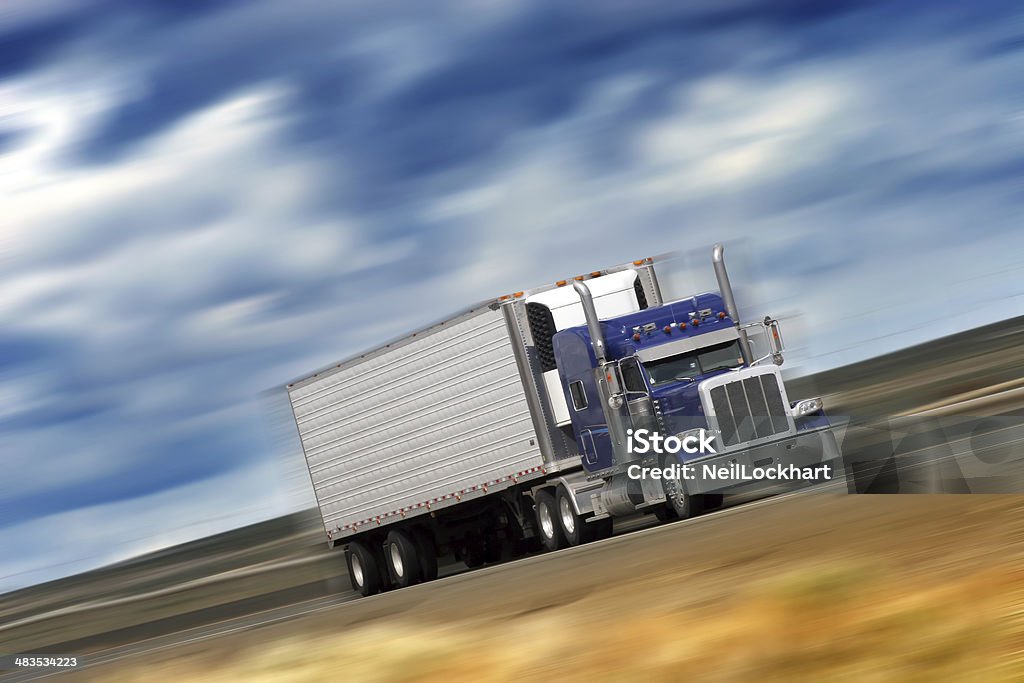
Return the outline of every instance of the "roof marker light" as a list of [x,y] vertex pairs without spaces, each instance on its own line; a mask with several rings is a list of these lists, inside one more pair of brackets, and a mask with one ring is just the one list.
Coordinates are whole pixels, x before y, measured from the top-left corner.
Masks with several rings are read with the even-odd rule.
[[568,281],[564,280],[559,280],[554,284],[558,287],[562,287],[566,285]]
[[644,259],[639,259],[641,260],[637,260],[633,261],[633,265],[638,266],[642,265],[645,263]]
[[521,298],[524,294],[524,292],[522,291],[512,294],[516,298]]

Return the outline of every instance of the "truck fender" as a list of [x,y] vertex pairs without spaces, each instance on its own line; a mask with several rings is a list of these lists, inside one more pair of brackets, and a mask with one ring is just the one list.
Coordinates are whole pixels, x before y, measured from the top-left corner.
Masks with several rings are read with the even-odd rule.
[[580,471],[566,474],[546,481],[543,485],[536,486],[533,491],[551,487],[556,489],[560,486],[564,487],[569,494],[576,514],[585,515],[594,512],[594,508],[591,496],[600,490],[604,483],[601,479],[588,480],[584,472]]

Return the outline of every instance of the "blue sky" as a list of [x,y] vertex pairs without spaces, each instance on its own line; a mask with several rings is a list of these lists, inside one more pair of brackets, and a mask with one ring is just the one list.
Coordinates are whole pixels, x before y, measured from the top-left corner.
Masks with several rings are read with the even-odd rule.
[[682,249],[668,288],[678,294],[711,285],[707,246],[725,240],[745,311],[783,315],[791,351],[787,367],[812,372],[1024,312],[1024,185],[1024,27],[1013,2],[411,2],[91,2],[87,0],[4,0],[0,12],[0,453],[0,590],[16,588],[309,505],[296,444],[267,389],[478,300],[637,257]]

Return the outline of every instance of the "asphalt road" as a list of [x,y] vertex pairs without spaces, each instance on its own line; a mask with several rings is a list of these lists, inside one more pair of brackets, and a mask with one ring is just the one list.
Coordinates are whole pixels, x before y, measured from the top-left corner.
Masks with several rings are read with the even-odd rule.
[[[665,525],[659,524],[653,516],[630,519],[617,526],[614,537],[582,547],[565,549],[554,553],[536,554],[525,558],[475,570],[469,570],[459,563],[442,566],[440,577],[433,582],[361,599],[357,593],[347,590],[331,596],[320,597],[198,626],[192,627],[79,656],[82,662],[76,671],[19,671],[0,676],[1,683],[37,680],[86,672],[131,658],[140,659],[213,639],[299,619],[320,613],[342,610],[357,604],[364,609],[378,603],[397,603],[401,612],[406,601],[433,589],[459,585],[480,576],[512,576],[523,568],[541,563],[550,563],[556,571],[559,563],[581,552],[601,552],[602,546],[619,543],[626,537],[642,545],[646,538],[667,534],[685,533],[689,526],[739,513],[753,515],[757,507],[785,505],[788,499],[795,496],[845,491],[845,482],[816,488],[812,491],[804,491],[746,502],[742,499],[732,500],[732,506],[708,514],[696,519]],[[75,642],[46,647],[47,652],[75,653]]]
[[[288,621],[338,608],[361,597],[351,590],[343,590],[333,595],[315,597],[268,609],[262,609],[196,626],[187,625],[189,621],[200,619],[201,615],[191,614],[126,629],[136,637],[127,644],[94,650],[94,643],[118,638],[118,633],[98,634],[94,637],[46,646],[44,651],[68,654],[86,652],[78,657],[82,662],[77,671],[82,671],[134,657],[141,657],[231,634]],[[560,553],[535,554],[530,557],[483,569],[471,570],[460,563],[451,563],[440,567],[439,577],[431,586],[453,581],[457,582],[477,572],[512,568],[520,562],[553,557]],[[19,671],[0,676],[0,683],[10,683],[42,679],[72,673],[69,671]],[[628,520],[616,527],[616,537],[659,525],[652,515]],[[244,602],[254,604],[275,600],[287,599],[287,595],[275,595]],[[235,610],[222,605],[209,609],[222,613]],[[375,596],[361,601],[367,603],[383,596]],[[752,505],[768,503],[774,499],[765,499]],[[180,628],[173,627],[176,622],[186,624]],[[415,588],[422,590],[430,586],[423,585]],[[147,638],[147,633],[160,633]],[[236,609],[246,609],[244,603]],[[559,553],[571,552],[572,548]]]

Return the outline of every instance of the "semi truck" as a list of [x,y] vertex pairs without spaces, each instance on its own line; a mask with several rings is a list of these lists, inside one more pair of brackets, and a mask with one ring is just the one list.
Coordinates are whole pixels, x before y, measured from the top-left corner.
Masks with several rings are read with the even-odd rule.
[[[437,578],[439,560],[460,561],[472,568],[543,550],[551,551],[610,537],[614,520],[652,513],[662,520],[693,517],[721,505],[725,494],[764,489],[765,483],[731,475],[745,468],[837,464],[840,455],[820,397],[790,398],[780,371],[784,348],[779,321],[769,317],[750,323],[741,323],[720,244],[713,247],[712,262],[719,290],[665,302],[656,271],[661,259],[646,258],[484,301],[439,322],[288,384],[286,389],[329,546],[343,550],[352,587],[364,596]],[[683,438],[701,433],[711,446],[703,452],[660,452],[629,447],[639,431]],[[653,478],[634,474],[683,465],[709,465],[723,476]]]

